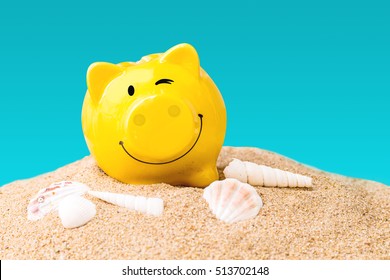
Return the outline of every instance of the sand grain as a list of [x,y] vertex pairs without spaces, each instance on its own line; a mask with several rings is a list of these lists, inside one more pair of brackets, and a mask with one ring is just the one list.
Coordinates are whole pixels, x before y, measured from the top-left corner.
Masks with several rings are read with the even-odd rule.
[[[0,240],[0,259],[390,259],[390,188],[378,183],[338,176],[313,169],[276,154],[255,148],[240,148],[223,147],[218,163],[221,179],[223,169],[233,157],[303,174],[313,177],[313,187],[305,189],[293,188],[256,188],[265,204],[256,218],[233,224],[226,224],[214,218],[202,196],[203,188],[176,187],[165,184],[137,186],[123,184],[107,176],[97,166],[90,156],[57,170],[28,180],[17,181],[0,188],[0,209],[1,217]],[[65,229],[54,212],[38,222],[27,221],[26,208],[29,201],[38,191],[54,182],[64,180],[81,181],[96,190],[116,192],[162,198],[165,204],[164,213],[161,217],[148,216],[111,205],[88,196],[97,205],[97,216],[85,226],[75,229]]]

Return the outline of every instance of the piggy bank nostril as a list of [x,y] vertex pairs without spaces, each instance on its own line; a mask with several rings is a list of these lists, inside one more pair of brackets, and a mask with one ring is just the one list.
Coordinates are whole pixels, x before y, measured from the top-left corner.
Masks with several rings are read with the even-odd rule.
[[173,105],[169,107],[168,110],[168,114],[173,117],[176,117],[180,115],[181,111],[179,107],[175,105]]
[[145,116],[141,114],[136,114],[138,115],[135,115],[133,120],[135,124],[135,125],[140,126],[142,126],[146,121]]

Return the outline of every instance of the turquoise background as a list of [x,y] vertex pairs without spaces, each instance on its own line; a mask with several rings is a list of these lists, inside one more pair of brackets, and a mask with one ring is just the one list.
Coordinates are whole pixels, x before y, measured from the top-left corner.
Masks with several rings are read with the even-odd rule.
[[193,44],[199,52],[202,66],[214,80],[223,94],[228,112],[228,127],[225,145],[254,146],[273,151],[318,168],[350,176],[375,180],[390,185],[389,159],[390,155],[389,103],[390,96],[390,1],[209,1],[80,1],[3,1],[0,7],[0,61],[1,111],[0,149],[1,161],[0,185],[19,179],[26,178],[50,171],[89,154],[82,134],[80,118],[81,107],[86,88],[85,75],[88,66],[94,61],[136,61],[145,54],[164,51],[177,43],[186,42]]

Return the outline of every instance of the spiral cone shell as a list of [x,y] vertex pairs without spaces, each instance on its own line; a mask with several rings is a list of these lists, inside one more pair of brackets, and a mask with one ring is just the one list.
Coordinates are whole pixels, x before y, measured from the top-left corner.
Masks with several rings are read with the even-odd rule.
[[257,215],[263,204],[261,198],[253,187],[247,184],[231,178],[220,181],[216,181],[209,185],[204,191],[203,197],[207,202],[213,213],[219,219],[228,223],[232,223],[253,218]]
[[89,191],[88,193],[93,196],[109,203],[119,206],[127,208],[131,210],[139,211],[139,212],[156,216],[160,216],[162,214],[164,206],[163,205],[163,200],[159,198],[149,198],[141,196],[137,196],[107,192]]
[[233,159],[229,164],[223,171],[226,178],[235,178],[242,182],[257,186],[276,187],[312,187],[312,178],[302,175],[289,172],[274,168],[269,167],[264,165],[260,165],[250,162],[245,161],[241,161],[237,159]]

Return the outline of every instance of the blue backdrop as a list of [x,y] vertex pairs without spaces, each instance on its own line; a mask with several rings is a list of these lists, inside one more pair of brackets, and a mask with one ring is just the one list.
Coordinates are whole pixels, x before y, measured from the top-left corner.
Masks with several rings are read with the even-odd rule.
[[0,72],[1,111],[0,150],[1,160],[0,185],[19,179],[26,178],[50,171],[89,154],[82,134],[80,116],[82,103],[86,88],[85,73],[90,63],[97,61],[119,62],[128,60],[135,61],[145,54],[164,51],[177,43],[186,42],[193,44],[198,50],[202,66],[215,81],[224,97],[228,113],[228,126],[225,145],[254,146],[273,151],[318,168],[355,177],[376,180],[390,185],[389,159],[390,155],[389,103],[390,83],[390,1],[249,1],[245,0],[216,2],[200,0],[195,2],[179,1],[94,1],[8,1],[0,5]]

